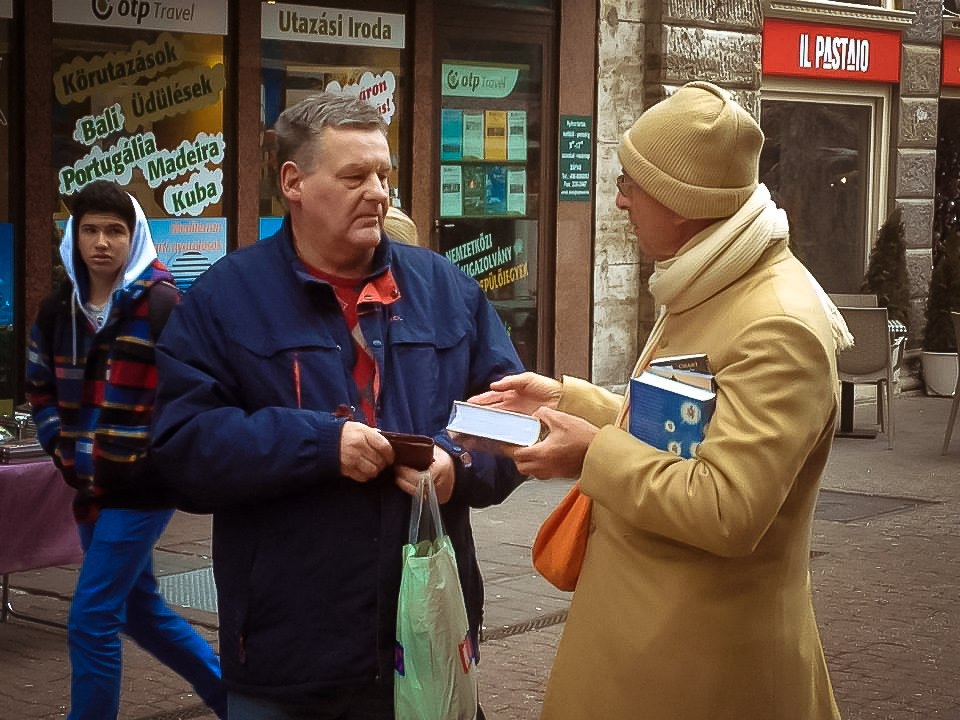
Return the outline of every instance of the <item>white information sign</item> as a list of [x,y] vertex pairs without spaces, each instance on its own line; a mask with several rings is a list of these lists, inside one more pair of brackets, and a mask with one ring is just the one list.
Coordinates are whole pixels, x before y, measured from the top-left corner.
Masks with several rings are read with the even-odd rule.
[[99,0],[95,2],[88,0],[53,0],[53,22],[59,23],[140,29],[202,34],[226,35],[228,24],[228,0]]
[[394,48],[403,49],[405,41],[405,16],[401,14],[362,11],[339,8],[318,7],[280,3],[271,4],[263,3],[261,7],[261,37],[265,39]]

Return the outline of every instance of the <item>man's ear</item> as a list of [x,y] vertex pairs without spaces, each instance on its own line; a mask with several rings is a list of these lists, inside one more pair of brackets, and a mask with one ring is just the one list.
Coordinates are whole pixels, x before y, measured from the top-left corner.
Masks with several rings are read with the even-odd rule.
[[282,164],[279,170],[279,182],[281,193],[288,202],[299,202],[301,195],[301,187],[303,179],[303,174],[297,164],[293,161],[288,160]]

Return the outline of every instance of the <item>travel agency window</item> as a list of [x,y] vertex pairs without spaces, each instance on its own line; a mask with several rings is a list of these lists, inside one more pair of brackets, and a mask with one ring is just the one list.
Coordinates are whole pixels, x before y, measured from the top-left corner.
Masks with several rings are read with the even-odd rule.
[[226,144],[223,129],[223,101],[227,75],[224,58],[224,37],[227,31],[227,0],[168,0],[163,3],[106,3],[53,0],[54,187],[61,200],[53,221],[61,232],[68,216],[71,197],[91,182],[101,179],[117,182],[139,201],[145,212],[159,256],[174,275],[179,288],[188,289],[194,279],[227,251],[227,222],[223,204]]
[[544,301],[538,285],[543,271],[543,228],[554,209],[544,172],[554,156],[543,148],[552,146],[553,139],[546,128],[544,91],[552,85],[552,74],[544,59],[552,57],[551,16],[547,13],[498,15],[493,9],[480,15],[450,10],[438,30],[438,71],[440,104],[438,157],[437,220],[439,251],[478,281],[503,321],[525,367],[536,370],[545,359],[541,342]]
[[763,25],[763,75],[760,121],[766,137],[760,163],[760,179],[789,216],[791,248],[828,292],[858,292],[874,237],[886,214],[886,173],[890,135],[891,84],[899,81],[900,32],[836,26],[768,18]]
[[13,414],[14,400],[18,395],[16,385],[19,366],[17,348],[17,335],[15,323],[16,287],[16,269],[19,260],[16,256],[14,245],[14,226],[11,208],[12,204],[10,175],[11,169],[10,126],[11,69],[13,34],[13,0],[1,0],[0,5],[0,415]]
[[391,202],[394,206],[408,208],[410,199],[409,179],[404,171],[409,167],[409,150],[405,102],[408,95],[409,55],[406,49],[408,1],[404,0],[384,0],[380,2],[350,2],[351,8],[264,2],[261,6],[262,19],[260,225],[260,238],[275,233],[285,212],[278,186],[275,140],[272,129],[277,117],[284,109],[317,92],[328,91],[359,96],[378,107],[387,124],[393,166],[389,179]]

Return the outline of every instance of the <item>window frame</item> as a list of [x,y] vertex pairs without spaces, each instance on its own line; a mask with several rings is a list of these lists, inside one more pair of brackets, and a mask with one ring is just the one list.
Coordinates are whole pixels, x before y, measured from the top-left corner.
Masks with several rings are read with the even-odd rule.
[[781,77],[764,77],[760,97],[761,124],[763,101],[799,102],[869,107],[871,119],[865,193],[867,200],[862,248],[864,264],[866,268],[877,230],[888,214],[890,191],[890,149],[888,140],[891,136],[892,90],[889,85],[874,83],[855,83],[843,81],[809,80]]

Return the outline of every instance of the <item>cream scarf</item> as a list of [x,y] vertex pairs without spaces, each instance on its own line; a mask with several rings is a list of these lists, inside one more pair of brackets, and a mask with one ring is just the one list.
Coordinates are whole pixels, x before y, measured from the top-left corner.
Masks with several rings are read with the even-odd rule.
[[[735,214],[708,227],[689,240],[672,258],[656,262],[649,283],[650,290],[660,310],[658,316],[631,376],[635,376],[649,364],[659,343],[667,316],[672,312],[681,312],[697,306],[737,280],[753,267],[768,247],[787,243],[789,228],[786,213],[773,202],[765,185],[760,184],[751,196]],[[839,311],[813,276],[808,272],[808,278],[818,297],[831,326],[837,351],[852,347],[853,340]],[[629,388],[616,424],[622,427],[629,408]]]

